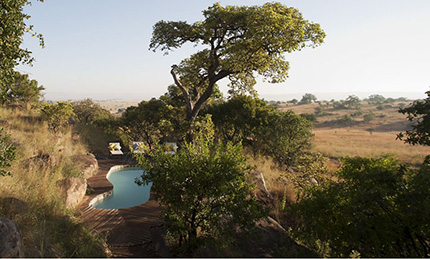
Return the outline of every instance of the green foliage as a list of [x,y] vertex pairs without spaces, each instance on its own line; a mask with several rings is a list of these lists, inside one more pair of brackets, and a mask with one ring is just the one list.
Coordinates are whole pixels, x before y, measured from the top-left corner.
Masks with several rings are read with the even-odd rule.
[[312,130],[312,124],[307,120],[297,115],[292,111],[290,110],[285,112],[273,112],[269,114],[268,121],[268,125],[261,130],[261,136],[258,140],[257,145],[263,154],[273,157],[278,164],[283,167],[288,167],[294,165],[296,161],[305,150],[311,147],[311,138],[313,137]]
[[180,48],[185,42],[203,46],[200,50],[183,61],[178,65],[173,65],[171,70],[176,86],[180,89],[186,103],[187,111],[187,119],[192,125],[204,103],[213,95],[215,85],[220,80],[227,77],[230,79],[230,85],[234,92],[248,92],[255,94],[253,87],[256,82],[255,77],[258,73],[271,82],[283,82],[288,76],[289,63],[285,59],[284,53],[288,53],[310,46],[315,47],[322,44],[325,34],[318,24],[303,19],[302,15],[296,8],[289,8],[279,3],[267,3],[262,6],[230,6],[222,7],[218,2],[203,12],[205,19],[191,24],[183,21],[175,22],[161,21],[155,24],[149,49],[155,50],[159,49],[167,53],[173,49]]
[[385,97],[381,95],[377,94],[372,94],[374,95],[370,95],[368,98],[368,101],[371,103],[379,103],[379,104],[384,102],[385,101]]
[[9,175],[11,174],[7,170],[11,165],[12,162],[15,158],[15,146],[12,144],[8,135],[4,133],[4,129],[0,127],[0,176]]
[[218,136],[225,141],[231,141],[235,143],[243,142],[244,145],[251,146],[254,144],[263,128],[269,126],[268,121],[269,113],[274,112],[274,108],[270,106],[263,100],[244,95],[239,95],[230,99],[226,102],[218,103],[208,108],[206,112],[212,115],[212,118],[216,127],[217,135]]
[[42,118],[48,122],[48,126],[50,130],[51,130],[55,133],[57,133],[64,129],[69,123],[69,119],[75,116],[72,104],[66,102],[60,101],[55,104],[46,103],[42,104],[41,113]]
[[380,104],[375,108],[378,110],[384,110],[385,108],[386,107],[382,104]]
[[109,111],[105,110],[101,106],[90,99],[84,99],[86,100],[78,101],[73,103],[73,110],[75,114],[78,121],[86,125],[95,124],[99,121],[106,119],[112,118],[112,116]]
[[308,93],[307,93],[301,97],[303,98],[297,103],[300,104],[309,104],[315,102],[317,99],[315,95]]
[[404,133],[399,133],[397,136],[398,139],[403,140],[407,143],[414,145],[418,144],[430,146],[430,91],[427,91],[426,93],[428,97],[426,99],[414,101],[411,105],[405,108],[399,110],[399,112],[403,114],[407,114],[407,118],[411,123],[411,130],[408,130]]
[[349,125],[353,123],[354,121],[354,120],[351,115],[347,114],[345,114],[340,120],[339,118],[339,123],[345,125]]
[[246,180],[251,169],[246,162],[246,157],[242,155],[242,148],[240,144],[235,145],[230,142],[225,145],[214,142],[214,131],[209,119],[205,122],[199,123],[195,141],[191,143],[185,142],[175,155],[167,154],[162,145],[156,145],[154,149],[148,149],[146,155],[137,155],[139,163],[146,171],[138,182],[144,183],[152,182],[155,195],[162,205],[166,219],[168,231],[179,240],[179,246],[184,246],[189,251],[197,247],[199,237],[216,236],[229,228],[227,224],[230,220],[242,227],[251,226],[255,220],[261,216],[261,209],[254,197],[250,196],[252,187]]
[[[315,114],[309,113],[304,113],[299,115],[301,116],[301,117],[306,119],[311,122],[317,122],[317,116]],[[319,108],[318,106],[317,108]]]
[[30,64],[35,60],[30,56],[31,52],[27,49],[20,48],[23,41],[24,32],[32,33],[33,37],[38,36],[42,48],[44,45],[42,34],[33,33],[33,26],[27,26],[25,21],[31,17],[27,14],[23,13],[24,6],[31,4],[29,0],[2,0],[0,3],[0,32],[1,36],[0,41],[0,100],[4,101],[7,100],[7,95],[9,88],[9,86],[13,84],[16,72],[12,69],[20,64]]
[[290,168],[291,174],[287,175],[289,179],[293,184],[298,191],[298,200],[300,200],[302,194],[304,189],[311,187],[315,185],[324,185],[331,181],[327,178],[328,174],[327,162],[328,158],[319,153],[304,153],[299,156],[296,163],[294,167]]
[[363,112],[359,107],[355,112],[351,113],[351,117],[357,117],[363,115]]
[[376,115],[372,112],[370,110],[370,112],[364,115],[363,114],[363,118],[365,122],[369,122],[375,119]]
[[347,107],[351,109],[355,108],[358,109],[360,105],[360,98],[354,95],[350,95],[345,101],[346,102],[344,102]]
[[35,80],[30,80],[28,75],[19,73],[14,71],[12,74],[12,78],[10,82],[11,84],[7,87],[2,90],[6,90],[6,93],[1,94],[1,98],[0,103],[15,103],[27,105],[35,103],[38,103],[43,96],[42,91],[46,89],[42,86],[38,86],[38,82]]
[[296,222],[294,228],[298,237],[302,237],[308,246],[319,251],[321,255],[332,257],[346,257],[355,251],[365,257],[422,257],[429,256],[430,246],[429,215],[430,179],[429,168],[426,164],[420,170],[411,170],[392,158],[373,159],[356,157],[357,158],[346,158],[338,173],[339,180],[320,187],[315,186],[309,189],[305,197],[290,209],[289,213],[292,221]]
[[240,95],[232,98],[227,102],[211,106],[206,112],[211,114],[216,128],[217,134],[224,142],[231,141],[235,143],[241,142],[246,146],[251,148],[255,154],[262,154],[274,157],[277,162],[283,166],[287,166],[292,165],[297,157],[304,149],[309,147],[312,135],[311,131],[312,125],[309,121],[295,114],[291,111],[281,112],[270,106],[264,101],[250,96]]
[[184,115],[183,109],[168,104],[169,99],[165,96],[159,99],[154,98],[149,101],[142,101],[137,107],[133,106],[126,109],[118,123],[122,132],[126,134],[131,141],[144,141],[151,148],[160,141],[176,141],[184,136],[184,131],[185,125],[183,125]]

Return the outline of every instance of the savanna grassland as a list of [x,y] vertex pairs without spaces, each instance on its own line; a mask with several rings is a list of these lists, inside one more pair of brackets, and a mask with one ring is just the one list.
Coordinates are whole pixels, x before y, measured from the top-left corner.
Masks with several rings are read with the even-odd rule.
[[[320,104],[316,103],[300,105],[282,104],[278,107],[283,110],[292,110],[298,114],[314,114],[316,119],[313,131],[315,135],[312,150],[319,152],[335,160],[338,158],[349,156],[373,157],[383,155],[393,155],[403,162],[407,162],[415,164],[422,163],[426,155],[430,154],[430,148],[425,146],[413,146],[396,139],[398,133],[406,130],[409,126],[406,116],[398,112],[399,108],[409,104],[411,102],[396,102],[384,105],[369,103],[366,101],[361,101],[358,109],[343,109],[335,108],[327,103]],[[375,115],[370,120],[366,121],[363,116],[372,112]]]

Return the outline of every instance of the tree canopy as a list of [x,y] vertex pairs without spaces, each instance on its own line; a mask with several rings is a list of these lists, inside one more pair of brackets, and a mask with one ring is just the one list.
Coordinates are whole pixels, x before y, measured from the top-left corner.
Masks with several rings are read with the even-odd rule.
[[316,101],[317,99],[317,98],[314,94],[308,93],[306,93],[306,94],[302,96],[302,98],[299,102],[299,104],[309,104]]
[[312,124],[308,121],[290,110],[285,112],[280,111],[269,105],[263,100],[249,96],[242,95],[238,95],[225,102],[218,103],[209,107],[205,112],[212,114],[213,121],[217,132],[217,136],[225,142],[230,141],[237,143],[241,142],[245,147],[250,147],[255,154],[261,154],[273,157],[276,162],[283,167],[288,167],[293,165],[298,157],[309,147],[312,136]]
[[11,79],[5,95],[0,95],[0,103],[16,103],[28,105],[28,104],[35,103],[39,102],[43,95],[42,91],[46,89],[42,86],[39,86],[37,80],[29,80],[29,75],[20,73],[15,71],[13,71]]
[[20,47],[23,41],[23,36],[25,32],[32,33],[33,37],[38,37],[40,41],[40,44],[43,48],[44,44],[42,35],[33,32],[33,25],[27,25],[26,21],[31,17],[23,12],[23,6],[30,4],[30,0],[2,0],[0,3],[0,77],[0,93],[3,98],[8,90],[7,86],[10,85],[13,80],[14,74],[14,67],[20,64],[30,64],[35,60],[31,56],[31,51]]
[[307,21],[297,9],[277,3],[267,3],[261,6],[228,6],[224,7],[217,3],[203,11],[204,20],[190,24],[184,21],[160,21],[154,25],[150,48],[155,51],[159,49],[166,53],[187,43],[203,46],[200,50],[185,59],[178,65],[173,65],[171,71],[175,84],[181,91],[185,98],[187,110],[187,120],[193,124],[203,104],[212,96],[216,83],[223,78],[229,78],[231,88],[239,90],[252,91],[256,82],[255,75],[261,75],[272,83],[283,82],[288,76],[289,63],[285,58],[284,54],[301,49],[308,46],[315,47],[322,43],[325,35],[319,24]]

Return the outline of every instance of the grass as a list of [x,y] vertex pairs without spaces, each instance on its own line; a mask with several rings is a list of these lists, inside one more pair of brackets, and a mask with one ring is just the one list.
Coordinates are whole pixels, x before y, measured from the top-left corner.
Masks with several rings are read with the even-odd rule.
[[[58,194],[56,182],[70,175],[78,175],[79,169],[69,158],[74,155],[86,154],[87,150],[86,146],[79,142],[71,140],[71,129],[60,135],[55,135],[48,131],[47,125],[38,118],[37,111],[8,110],[0,108],[0,121],[7,121],[3,126],[17,148],[16,159],[9,170],[13,175],[0,177],[0,217],[7,217],[18,224],[23,238],[24,251],[25,257],[104,257],[104,240],[90,233],[75,215],[73,210],[66,208],[62,199]],[[7,201],[6,197],[12,197],[24,201],[29,207],[22,209],[17,209]]]
[[[370,104],[363,101],[360,106],[361,115],[356,116],[352,116],[358,109],[336,109],[331,106],[321,105],[315,103],[306,105],[294,105],[290,104],[281,106],[282,110],[292,109],[296,114],[315,113],[315,109],[322,109],[317,118],[317,123],[314,123],[314,128],[313,132],[315,135],[312,151],[320,152],[332,159],[330,168],[334,169],[337,163],[336,159],[349,156],[378,157],[388,154],[392,154],[398,159],[406,163],[418,164],[423,162],[425,156],[430,154],[430,147],[418,146],[412,146],[405,144],[401,141],[396,139],[396,135],[400,132],[404,131],[410,126],[404,115],[398,112],[402,102],[398,102],[382,105],[386,108],[380,110],[376,104]],[[371,112],[375,114],[375,118],[367,123],[362,116]],[[354,121],[342,124],[342,119],[346,115],[350,115]]]
[[396,134],[399,132],[370,132],[360,129],[349,128],[331,129],[324,128],[314,130],[315,137],[313,150],[334,158],[359,156],[366,157],[378,157],[387,154],[391,154],[395,156],[401,161],[416,164],[422,163],[426,155],[430,154],[430,147],[420,146],[413,146],[403,143],[402,141],[396,140]]

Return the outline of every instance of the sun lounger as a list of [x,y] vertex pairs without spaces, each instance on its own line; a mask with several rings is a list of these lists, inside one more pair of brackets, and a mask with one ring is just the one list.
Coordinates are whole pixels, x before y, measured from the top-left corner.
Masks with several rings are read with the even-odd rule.
[[119,142],[111,142],[108,147],[111,155],[123,155],[123,152],[121,150],[121,146]]
[[165,143],[167,151],[166,149],[165,153],[168,154],[175,154],[178,147],[176,143],[174,142],[167,142]]
[[145,146],[144,142],[133,142],[132,147],[132,152],[135,153],[139,153],[141,154],[145,153]]

